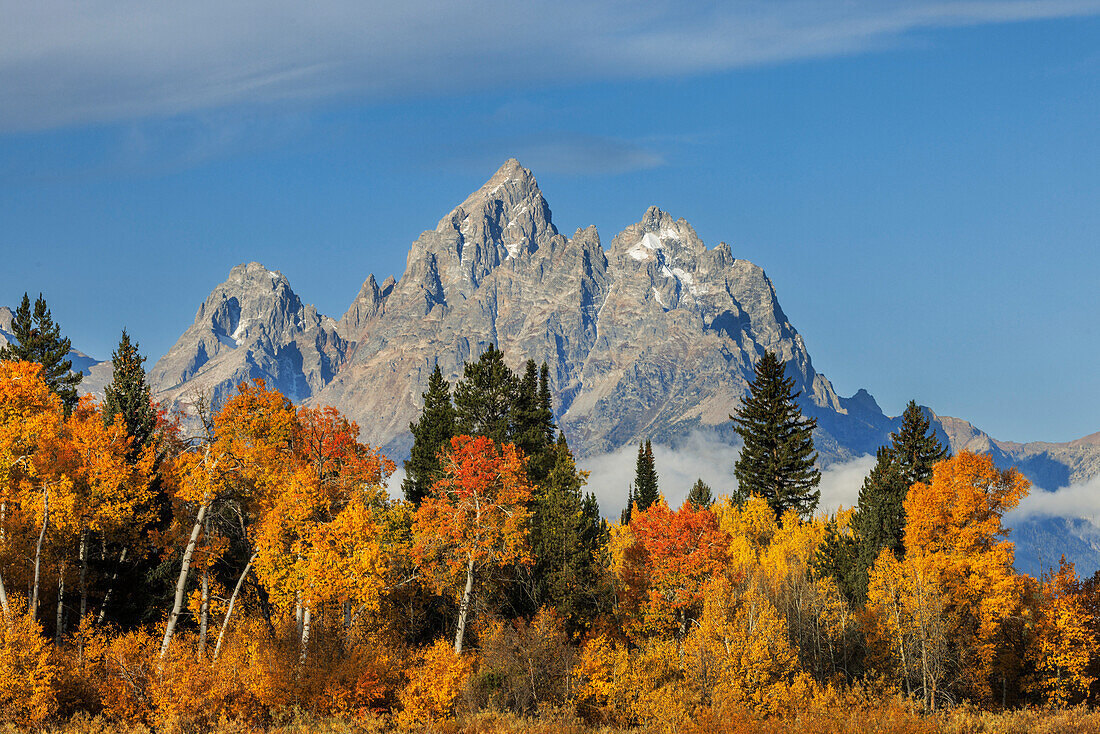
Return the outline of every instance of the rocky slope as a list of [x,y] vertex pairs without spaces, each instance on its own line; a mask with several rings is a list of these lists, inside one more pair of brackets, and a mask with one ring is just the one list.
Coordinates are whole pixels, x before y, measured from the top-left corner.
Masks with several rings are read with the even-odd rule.
[[148,371],[155,398],[186,412],[194,409],[195,400],[202,397],[215,405],[223,401],[242,382],[261,378],[295,402],[307,401],[331,378],[344,362],[348,343],[339,333],[336,321],[318,314],[316,308],[301,301],[282,274],[254,262],[233,267],[227,280],[216,288],[199,308],[193,323],[166,354]]
[[[549,362],[559,422],[579,455],[597,455],[646,438],[675,445],[700,429],[730,436],[729,416],[746,390],[755,361],[768,349],[784,359],[802,394],[803,411],[819,419],[816,440],[823,465],[873,452],[897,425],[864,389],[847,398],[838,396],[829,381],[815,369],[802,338],[788,320],[763,269],[741,258],[724,242],[708,249],[688,223],[653,207],[604,247],[596,228],[578,229],[570,238],[559,233],[532,173],[510,159],[483,185],[412,243],[403,277],[378,283],[371,274],[339,322],[320,314],[296,296],[283,276],[255,263],[236,267],[200,308],[193,324],[149,373],[158,397],[180,406],[198,391],[220,400],[241,381],[260,376],[298,402],[335,405],[359,422],[364,438],[400,460],[411,445],[407,427],[419,411],[422,392],[436,363],[453,383],[467,360],[474,359],[491,343],[499,346],[514,369],[529,359]],[[1100,435],[1067,444],[1017,444],[994,440],[965,421],[928,413],[955,451],[965,448],[988,452],[1002,465],[1018,464],[1041,486],[1053,488],[1100,473]]]

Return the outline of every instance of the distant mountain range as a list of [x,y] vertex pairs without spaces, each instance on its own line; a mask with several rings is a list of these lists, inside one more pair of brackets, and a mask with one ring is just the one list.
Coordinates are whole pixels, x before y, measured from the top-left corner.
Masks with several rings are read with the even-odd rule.
[[[198,394],[218,404],[241,382],[260,377],[298,403],[334,405],[360,423],[363,438],[400,461],[410,449],[409,422],[416,419],[429,375],[437,364],[452,383],[460,377],[463,365],[494,343],[516,370],[528,359],[548,362],[558,421],[579,457],[601,454],[646,439],[675,446],[697,431],[715,432],[733,442],[729,418],[745,393],[756,362],[767,349],[776,352],[796,382],[803,411],[819,421],[815,439],[823,466],[874,452],[899,425],[899,418],[886,416],[866,389],[843,398],[814,366],[802,338],[786,316],[762,267],[736,256],[727,243],[707,248],[689,223],[653,207],[604,247],[594,226],[563,236],[553,224],[549,207],[530,171],[510,159],[482,186],[411,244],[404,275],[378,283],[371,274],[339,321],[301,301],[284,275],[254,262],[235,267],[199,308],[194,321],[148,372],[156,397],[186,412]],[[997,441],[966,421],[928,412],[938,432],[951,449],[989,453],[1000,466],[1018,465],[1038,486],[1053,489],[1100,475],[1100,433],[1066,443]],[[88,375],[83,388],[101,392],[110,368],[74,351]]]

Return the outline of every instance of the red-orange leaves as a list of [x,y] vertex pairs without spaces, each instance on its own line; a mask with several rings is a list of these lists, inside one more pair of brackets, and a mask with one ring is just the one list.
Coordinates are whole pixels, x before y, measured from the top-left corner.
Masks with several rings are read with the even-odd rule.
[[526,476],[524,456],[513,444],[498,447],[491,439],[483,437],[457,436],[451,440],[451,451],[443,457],[444,476],[432,486],[432,494],[423,501],[415,517],[416,555],[424,563],[441,561],[452,574],[462,573],[470,561],[475,567],[530,563],[528,540],[529,513],[527,506],[533,493]]
[[643,611],[645,628],[650,631],[678,629],[684,633],[687,621],[701,606],[705,584],[726,565],[729,536],[719,528],[717,517],[708,509],[696,509],[686,502],[678,511],[672,511],[662,500],[632,517],[630,528],[637,544],[644,548],[645,554],[627,554],[634,562],[643,561],[648,582],[648,601]]
[[417,511],[414,530],[416,538],[415,553],[424,568],[435,573],[438,585],[451,588],[465,575],[465,587],[462,593],[454,647],[456,653],[461,653],[465,628],[476,583],[482,569],[518,564],[529,565],[531,560],[528,538],[530,513],[527,508],[532,496],[522,453],[511,443],[499,448],[491,439],[484,437],[457,436],[451,440],[451,451],[442,457],[444,473]]

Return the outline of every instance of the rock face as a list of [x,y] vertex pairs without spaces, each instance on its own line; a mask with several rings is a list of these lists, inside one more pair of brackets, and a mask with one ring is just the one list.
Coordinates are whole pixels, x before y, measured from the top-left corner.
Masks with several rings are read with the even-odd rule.
[[[533,175],[511,159],[484,185],[413,242],[401,280],[368,278],[338,323],[301,302],[282,275],[255,263],[237,266],[199,309],[194,323],[149,373],[157,398],[182,406],[197,390],[220,402],[239,382],[260,376],[296,402],[335,405],[359,423],[363,438],[400,460],[412,444],[407,425],[419,414],[422,393],[436,364],[453,384],[465,363],[495,343],[515,370],[528,359],[549,363],[558,421],[578,455],[596,455],[648,438],[676,446],[698,429],[733,436],[729,420],[753,376],[753,366],[766,349],[777,353],[796,382],[804,412],[819,420],[815,439],[822,465],[874,452],[898,426],[864,389],[847,398],[838,396],[828,380],[815,370],[801,336],[788,320],[763,269],[739,257],[725,242],[708,249],[689,224],[654,207],[613,239],[606,252],[595,228],[579,229],[570,238],[559,233]],[[991,453],[1000,465],[1018,464],[1041,486],[1053,488],[1100,473],[1100,434],[1068,444],[1018,444],[996,441],[964,421],[928,413],[954,452],[964,448]]]
[[199,308],[194,321],[171,349],[148,371],[155,399],[186,411],[197,396],[203,396],[216,405],[232,394],[238,384],[256,378],[261,378],[295,402],[306,402],[329,381],[345,360],[348,343],[338,332],[337,323],[330,318],[319,315],[315,307],[302,303],[282,274],[254,262],[233,267],[227,280],[216,288]]
[[531,173],[511,159],[484,185],[413,243],[404,276],[389,288],[369,279],[340,324],[341,333],[356,346],[347,364],[313,400],[339,406],[359,422],[365,438],[399,456],[409,449],[408,423],[416,418],[426,381],[437,363],[451,382],[460,376],[463,364],[495,343],[515,369],[528,359],[549,362],[560,423],[579,455],[601,453],[647,437],[673,444],[699,427],[729,431],[729,418],[752,376],[754,362],[768,349],[787,361],[809,412],[822,418],[820,442],[824,459],[837,460],[873,450],[884,429],[892,425],[866,393],[847,400],[838,397],[829,382],[814,369],[802,339],[781,310],[770,281],[761,268],[734,255],[726,243],[709,250],[688,223],[651,206],[640,221],[615,237],[606,253],[595,228],[579,230],[570,238],[562,236],[552,224],[550,210]]

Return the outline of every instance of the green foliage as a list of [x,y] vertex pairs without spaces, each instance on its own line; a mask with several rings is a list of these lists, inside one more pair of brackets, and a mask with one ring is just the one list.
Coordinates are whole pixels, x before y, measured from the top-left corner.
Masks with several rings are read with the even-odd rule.
[[572,631],[581,631],[610,603],[611,587],[601,560],[606,539],[607,528],[600,515],[598,503],[594,495],[582,493],[588,474],[578,470],[563,434],[559,437],[553,448],[555,461],[536,498],[531,539],[535,559],[533,577],[538,587],[539,605],[546,604],[554,607]]
[[519,381],[505,363],[503,352],[491,344],[476,362],[466,363],[462,379],[456,384],[454,392],[454,403],[456,414],[456,435],[486,436],[499,444],[511,442],[513,438],[512,424],[513,410],[519,396]]
[[70,413],[78,400],[76,386],[81,382],[83,374],[72,371],[72,362],[66,357],[71,349],[70,339],[61,337],[60,327],[52,318],[43,296],[39,294],[32,311],[28,294],[25,293],[21,303],[13,315],[12,331],[17,341],[0,349],[0,360],[37,362],[43,366],[45,381],[51,391],[58,395],[65,407],[66,413]]
[[156,413],[151,400],[151,392],[143,365],[145,359],[138,351],[138,343],[132,343],[127,332],[123,330],[117,350],[112,354],[113,370],[112,382],[105,388],[103,412],[105,422],[109,425],[120,418],[126,426],[128,435],[133,439],[128,457],[132,462],[152,440],[156,426]]
[[455,434],[455,410],[451,402],[450,387],[437,364],[429,380],[428,389],[423,395],[424,407],[418,421],[409,425],[414,439],[409,460],[404,462],[406,476],[402,484],[402,490],[407,500],[417,505],[428,494],[432,484],[438,479],[441,471],[439,453]]
[[633,502],[640,512],[646,510],[658,500],[659,496],[658,479],[651,443],[647,438],[644,444],[640,444],[636,465],[636,475],[633,487]]
[[900,429],[891,436],[891,450],[899,465],[906,488],[917,482],[928,483],[932,476],[932,466],[949,456],[947,448],[940,444],[922,410],[911,400],[904,411]]
[[743,500],[751,496],[759,496],[766,500],[779,518],[790,508],[805,518],[813,513],[821,493],[816,488],[820,480],[820,472],[814,467],[817,456],[813,444],[812,433],[817,420],[804,418],[795,400],[801,392],[792,392],[794,378],[785,377],[784,367],[775,354],[769,350],[756,366],[749,393],[735,416],[729,416],[744,443],[740,456],[735,465],[735,475],[738,481],[738,499]]
[[544,362],[540,373],[534,360],[528,360],[524,375],[519,383],[516,399],[511,412],[511,430],[516,444],[528,459],[527,467],[529,480],[536,484],[541,484],[555,462],[554,437],[556,431],[548,382],[548,366]]
[[711,488],[699,477],[689,492],[687,500],[695,509],[706,509],[711,507],[715,500]]

